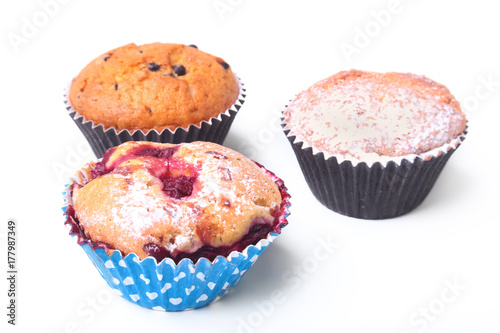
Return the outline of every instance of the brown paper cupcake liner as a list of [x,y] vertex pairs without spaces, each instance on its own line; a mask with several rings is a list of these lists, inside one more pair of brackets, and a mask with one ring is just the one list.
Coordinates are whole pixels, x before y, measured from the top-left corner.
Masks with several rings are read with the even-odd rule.
[[226,137],[237,113],[243,104],[246,96],[244,87],[239,77],[236,76],[239,83],[240,92],[238,98],[232,106],[224,112],[206,121],[202,121],[199,126],[191,124],[187,129],[179,127],[174,130],[165,129],[160,132],[156,130],[150,130],[146,132],[139,130],[130,131],[125,129],[118,132],[114,127],[106,128],[101,124],[97,124],[81,115],[74,109],[67,98],[70,84],[66,89],[64,95],[64,102],[69,115],[74,121],[89,143],[97,158],[101,158],[108,149],[128,141],[146,141],[177,144],[182,142],[207,141],[222,144]]

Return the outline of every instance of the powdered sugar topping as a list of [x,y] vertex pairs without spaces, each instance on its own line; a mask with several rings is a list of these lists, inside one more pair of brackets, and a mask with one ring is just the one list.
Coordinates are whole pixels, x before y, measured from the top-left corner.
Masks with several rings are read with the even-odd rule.
[[[113,164],[117,171],[105,174],[91,181],[82,188],[75,190],[73,197],[80,221],[92,238],[96,231],[105,237],[114,234],[111,238],[114,242],[104,238],[98,239],[117,247],[116,240],[128,248],[123,249],[124,253],[140,253],[145,245],[152,243],[160,245],[172,253],[181,252],[192,253],[207,243],[212,246],[219,246],[232,243],[238,240],[247,232],[257,217],[261,223],[274,221],[271,209],[281,204],[281,197],[276,185],[257,165],[238,154],[217,145],[217,154],[207,154],[215,148],[212,143],[193,143],[188,146],[180,144],[180,149],[165,162],[154,155],[143,155],[122,162],[118,159]],[[196,177],[191,193],[181,197],[172,197],[165,190],[165,180],[161,177],[185,177]],[[271,197],[266,207],[257,203],[256,198],[261,198],[263,189],[271,192],[276,188],[276,197]],[[80,195],[91,199],[92,203],[76,207]],[[127,148],[121,147],[120,154],[127,156]],[[137,148],[138,143],[131,143],[131,150]],[[253,185],[254,177],[262,178]],[[104,199],[94,200],[96,196]],[[160,166],[158,170],[153,166]]]
[[[295,138],[316,151],[321,151],[330,156],[338,156],[355,162],[364,161],[370,163],[398,158],[402,156],[423,154],[451,142],[464,130],[465,120],[463,113],[449,103],[444,103],[442,96],[443,90],[441,85],[439,89],[416,87],[398,82],[382,81],[380,77],[362,76],[352,80],[347,80],[338,84],[331,78],[319,82],[304,92],[300,93],[284,112],[286,127]],[[426,78],[413,76],[412,79],[430,81]]]
[[157,197],[152,196],[148,190],[146,184],[138,182],[132,182],[126,193],[117,200],[117,206],[113,207],[111,212],[113,219],[112,223],[116,225],[120,225],[127,229],[138,237],[141,237],[145,229],[152,226],[155,221],[165,219],[169,216],[165,209],[161,209],[162,205]]

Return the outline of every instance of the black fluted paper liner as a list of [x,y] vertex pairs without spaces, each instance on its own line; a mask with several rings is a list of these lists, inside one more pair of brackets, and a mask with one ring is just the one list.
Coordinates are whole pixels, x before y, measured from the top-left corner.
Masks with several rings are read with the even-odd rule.
[[452,148],[446,153],[442,152],[439,156],[426,160],[417,157],[413,162],[403,159],[400,165],[391,160],[384,166],[379,162],[374,163],[370,168],[364,161],[354,166],[349,160],[338,163],[336,156],[326,159],[323,153],[314,154],[311,147],[302,148],[304,142],[295,142],[295,136],[288,136],[289,130],[284,130],[293,148],[306,181],[315,197],[326,207],[341,214],[356,218],[371,219],[386,219],[402,215],[414,209],[425,199],[448,160],[457,148]]
[[240,92],[238,98],[233,106],[218,116],[210,119],[209,121],[202,121],[200,126],[190,125],[187,130],[180,127],[173,131],[166,129],[160,132],[155,130],[151,130],[146,133],[140,130],[131,131],[125,130],[117,132],[115,128],[109,128],[105,129],[103,125],[95,125],[93,121],[87,120],[74,109],[65,94],[65,103],[69,115],[74,121],[89,143],[97,158],[102,158],[104,154],[108,149],[128,141],[146,141],[177,144],[182,142],[207,141],[222,144],[226,137],[237,113],[245,101],[245,90],[242,84],[238,77],[240,85]]

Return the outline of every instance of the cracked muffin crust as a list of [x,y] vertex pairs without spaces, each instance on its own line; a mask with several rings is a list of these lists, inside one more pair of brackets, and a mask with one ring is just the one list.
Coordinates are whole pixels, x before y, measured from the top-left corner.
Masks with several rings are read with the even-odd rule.
[[459,104],[446,87],[423,76],[405,73],[380,73],[353,70],[340,72],[317,83],[297,95],[283,113],[287,129],[301,141],[312,147],[329,155],[345,156],[346,159],[363,161],[372,160],[379,161],[382,157],[395,157],[413,154],[422,154],[447,144],[461,135],[466,127],[466,118]]
[[100,162],[91,166],[91,179],[81,185],[75,184],[72,190],[72,204],[68,213],[68,223],[78,225],[89,239],[107,248],[120,250],[123,256],[133,252],[141,259],[151,255],[159,261],[168,256],[177,262],[182,259],[205,257],[211,260],[218,255],[226,256],[234,250],[241,251],[249,245],[265,238],[269,232],[278,232],[286,223],[283,214],[288,197],[282,181],[261,166],[232,150],[213,143],[205,142],[184,143],[179,145],[144,142],[127,142],[108,151]]
[[351,70],[338,73],[314,84],[294,98],[283,112],[284,131],[292,147],[308,185],[315,197],[328,208],[346,216],[367,219],[388,219],[408,213],[423,202],[449,159],[466,136],[466,119],[459,104],[446,87],[423,76],[406,73],[382,73]]
[[68,97],[73,108],[87,119],[108,128],[147,131],[153,129],[160,131],[164,129],[174,130],[179,127],[186,128],[192,124],[197,125],[224,112],[235,103],[239,93],[239,84],[229,65],[222,59],[201,51],[193,45],[154,43],[140,46],[129,44],[110,51],[96,58],[83,69],[71,84]]

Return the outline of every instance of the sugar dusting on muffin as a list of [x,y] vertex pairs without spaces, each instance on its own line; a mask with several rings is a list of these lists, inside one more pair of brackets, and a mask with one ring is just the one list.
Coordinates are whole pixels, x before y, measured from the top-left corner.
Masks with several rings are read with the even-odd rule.
[[362,160],[379,160],[383,157],[398,157],[413,154],[423,154],[453,141],[465,130],[466,124],[465,116],[456,100],[444,86],[422,76],[399,73],[387,73],[383,74],[353,70],[339,73],[317,83],[297,95],[284,112],[284,121],[297,139],[318,150],[331,155],[344,155],[347,159]]
[[281,190],[273,179],[256,164],[235,151],[212,143],[204,142],[176,145],[141,142],[128,142],[110,151],[96,168],[96,177],[82,187],[75,186],[72,197],[77,219],[88,236],[95,242],[102,242],[125,254],[133,252],[141,258],[160,252],[173,258],[180,258],[201,250],[217,253],[217,249],[230,250],[240,242],[255,233],[272,231],[276,227],[283,208]]

